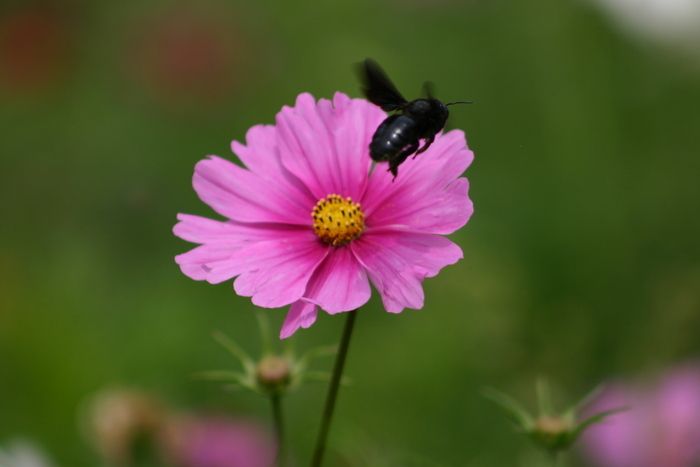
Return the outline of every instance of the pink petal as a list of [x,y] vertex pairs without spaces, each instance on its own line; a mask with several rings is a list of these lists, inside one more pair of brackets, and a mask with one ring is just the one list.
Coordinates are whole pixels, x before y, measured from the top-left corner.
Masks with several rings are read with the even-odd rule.
[[315,305],[304,300],[300,300],[291,305],[289,312],[287,314],[280,333],[280,338],[285,339],[291,336],[300,328],[309,328],[316,321],[317,315],[317,310]]
[[463,132],[455,130],[438,136],[431,148],[415,159],[409,158],[399,169],[399,176],[392,182],[392,175],[386,171],[385,164],[379,164],[371,174],[368,188],[362,203],[369,227],[393,228],[425,233],[449,234],[465,225],[473,212],[473,205],[468,196],[468,181],[464,178],[458,178],[467,168],[473,159],[473,154],[467,147]]
[[299,231],[298,227],[280,225],[258,224],[243,224],[230,221],[223,222],[198,216],[183,214],[177,214],[178,222],[172,230],[175,235],[187,241],[203,244],[187,253],[177,256],[176,261],[185,275],[196,280],[206,280],[211,270],[207,264],[223,261],[230,257],[244,246],[265,240],[271,240],[279,238],[289,232]]
[[359,261],[366,269],[372,282],[381,295],[386,310],[393,313],[401,312],[405,307],[416,309],[422,308],[424,299],[422,279],[434,276],[445,266],[456,263],[462,256],[461,249],[446,238],[434,235],[405,232],[380,231],[367,233],[349,245]]
[[317,314],[316,305],[320,306],[325,311],[332,314],[354,310],[365,304],[371,296],[371,291],[366,273],[348,247],[332,249],[322,264],[317,268],[309,282],[302,300],[292,305],[287,315],[280,334],[281,338],[286,338],[290,336],[301,327],[308,328],[315,322]]
[[237,293],[244,296],[251,296],[254,304],[263,307],[280,307],[294,302],[301,297],[312,274],[328,253],[328,247],[322,245],[310,230],[289,230],[275,238],[244,244],[211,243],[203,245],[176,257],[176,262],[180,265],[183,272],[193,279],[206,280],[211,283],[219,283],[238,276],[234,284]]
[[317,269],[309,283],[304,297],[311,302],[315,303],[328,313],[333,314],[357,309],[369,300],[371,291],[366,273],[348,247],[333,249],[321,266]]
[[210,245],[205,244],[197,247],[185,253],[176,256],[175,260],[184,274],[194,280],[208,280],[209,274],[211,270],[210,264],[222,262],[231,257],[241,247],[237,246]]
[[322,100],[317,103],[311,95],[306,93],[299,96],[294,107],[285,107],[277,116],[278,143],[283,165],[298,178],[303,181],[317,199],[336,193],[358,200],[365,187],[370,161],[368,151],[369,141],[373,130],[377,127],[385,115],[376,107],[363,100],[352,100],[339,93],[335,97],[332,105],[330,101]]
[[177,236],[192,243],[215,243],[236,246],[266,239],[273,239],[290,230],[299,230],[297,228],[281,225],[277,226],[261,224],[244,224],[231,221],[218,221],[194,215],[178,214],[177,218],[179,222],[173,227],[173,233]]
[[362,99],[351,99],[343,93],[336,93],[332,102],[322,98],[318,104],[318,110],[322,117],[328,124],[333,136],[337,158],[335,162],[341,178],[340,185],[336,191],[357,201],[361,199],[368,181],[368,175],[371,164],[368,149],[369,144],[374,133],[381,122],[386,118],[386,114],[377,107]]
[[468,191],[468,180],[464,178],[458,178],[441,189],[435,189],[431,194],[430,190],[421,191],[417,189],[415,191],[399,190],[394,196],[390,197],[369,216],[367,220],[368,229],[387,229],[435,234],[448,234],[452,233],[465,225],[473,213],[473,204],[467,195]]
[[[307,251],[289,251],[281,262],[278,258],[276,264],[271,264],[264,269],[250,271],[237,277],[234,283],[234,289],[238,295],[252,297],[252,303],[260,307],[271,308],[286,306],[301,298],[312,274],[329,250],[317,247]],[[264,250],[267,246],[261,246]]]
[[265,222],[310,225],[310,211],[313,206],[308,201],[300,198],[280,184],[267,182],[259,176],[228,161],[215,156],[201,161],[196,165],[193,180],[193,185],[200,198],[217,212],[226,217],[241,222]]
[[245,145],[233,140],[231,144],[232,150],[245,165],[249,169],[261,178],[281,185],[288,194],[303,201],[305,206],[313,206],[317,200],[301,181],[284,168],[280,159],[278,144],[278,132],[274,125],[257,125],[250,128],[247,133]]
[[274,176],[278,173],[281,166],[279,159],[277,143],[277,131],[274,125],[255,125],[248,130],[246,134],[246,143],[245,145],[233,140],[231,144],[231,149],[240,159],[248,169],[261,176],[270,175]]

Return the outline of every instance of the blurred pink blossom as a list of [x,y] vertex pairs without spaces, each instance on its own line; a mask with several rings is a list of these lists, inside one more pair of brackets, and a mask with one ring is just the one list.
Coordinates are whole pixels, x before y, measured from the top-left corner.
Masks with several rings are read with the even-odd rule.
[[267,432],[251,422],[229,419],[217,416],[210,417],[188,417],[177,419],[169,424],[165,441],[167,456],[173,464],[179,467],[269,467],[275,462],[276,447]]
[[623,406],[630,407],[628,411],[619,414],[592,428],[584,435],[583,440],[587,455],[600,467],[695,467],[700,464],[700,367],[687,366],[675,369],[667,373],[652,385],[629,383],[614,383],[594,402],[592,410],[596,411]]

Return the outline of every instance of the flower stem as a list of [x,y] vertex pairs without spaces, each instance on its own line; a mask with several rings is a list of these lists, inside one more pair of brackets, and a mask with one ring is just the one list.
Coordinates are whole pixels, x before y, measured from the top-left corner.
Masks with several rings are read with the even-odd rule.
[[276,391],[271,393],[270,398],[272,407],[272,411],[275,433],[276,442],[277,446],[276,463],[278,467],[284,467],[285,463],[284,436],[284,427],[282,405],[282,395]]
[[554,451],[551,453],[552,465],[554,467],[558,467],[562,464],[561,460],[561,456],[558,452]]
[[312,461],[311,467],[321,467],[336,401],[339,387],[343,371],[356,316],[357,310],[348,312],[337,356],[335,362],[332,376],[326,400],[323,414]]

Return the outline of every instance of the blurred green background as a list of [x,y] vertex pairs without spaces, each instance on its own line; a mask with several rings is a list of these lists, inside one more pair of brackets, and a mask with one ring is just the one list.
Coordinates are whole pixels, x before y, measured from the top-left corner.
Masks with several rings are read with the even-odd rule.
[[[77,413],[86,398],[105,387],[122,384],[158,393],[172,405],[267,417],[268,402],[251,394],[224,392],[218,385],[191,378],[196,371],[232,366],[232,360],[210,337],[211,330],[222,330],[253,352],[259,347],[253,305],[226,285],[212,286],[185,278],[172,259],[191,247],[171,234],[177,212],[213,215],[190,188],[193,165],[207,153],[231,157],[228,144],[256,123],[272,123],[276,112],[303,90],[327,98],[337,90],[360,96],[352,65],[368,55],[380,61],[407,96],[417,96],[423,80],[433,80],[444,100],[474,98],[476,105],[453,109],[450,125],[464,129],[477,158],[468,172],[476,215],[455,237],[466,259],[426,282],[426,308],[393,316],[384,312],[375,296],[359,317],[346,371],[354,383],[342,390],[331,442],[334,453],[376,452],[396,465],[407,465],[406,459],[428,459],[440,466],[532,465],[533,448],[513,432],[497,409],[479,394],[484,386],[494,386],[529,402],[537,375],[555,380],[563,404],[610,377],[643,374],[700,355],[700,182],[700,52],[627,32],[595,4],[581,0],[362,0],[350,2],[226,1],[39,2],[3,0],[0,13],[0,442],[18,436],[33,438],[62,466],[95,467],[96,456],[80,432]],[[312,384],[287,399],[291,449],[303,465],[309,457],[325,393],[324,384]],[[344,320],[323,314],[316,325],[291,339],[299,350],[337,342]],[[277,330],[285,310],[267,310]],[[584,465],[572,455],[569,465]]]

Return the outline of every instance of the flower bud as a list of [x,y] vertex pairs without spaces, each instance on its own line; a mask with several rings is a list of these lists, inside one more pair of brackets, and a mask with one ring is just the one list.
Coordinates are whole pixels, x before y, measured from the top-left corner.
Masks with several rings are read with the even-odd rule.
[[210,380],[224,382],[231,388],[241,388],[267,396],[278,396],[298,388],[303,382],[313,380],[320,380],[327,381],[331,376],[323,372],[308,370],[312,360],[318,357],[334,355],[336,351],[335,347],[321,347],[310,350],[300,356],[296,356],[293,352],[275,353],[274,349],[266,348],[262,357],[256,360],[234,341],[222,333],[216,332],[213,337],[243,366],[241,370],[230,370],[226,369],[201,372],[199,376]]
[[561,416],[556,416],[542,415],[536,419],[530,433],[531,436],[535,442],[549,450],[554,451],[565,449],[568,442],[570,432],[574,428],[569,420]]
[[256,375],[258,383],[267,391],[274,392],[283,391],[291,382],[291,367],[290,362],[286,358],[274,355],[268,355],[258,362],[256,370]]
[[485,391],[484,395],[503,409],[519,431],[527,435],[538,447],[555,455],[559,452],[568,449],[588,427],[600,422],[608,417],[626,409],[620,408],[599,412],[581,420],[578,415],[579,410],[598,392],[594,391],[564,411],[557,414],[554,410],[548,386],[545,381],[541,381],[537,388],[539,404],[539,415],[533,416],[514,399],[500,392],[490,389]]

